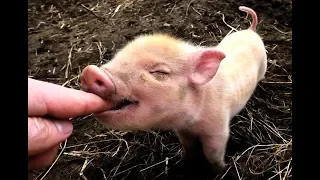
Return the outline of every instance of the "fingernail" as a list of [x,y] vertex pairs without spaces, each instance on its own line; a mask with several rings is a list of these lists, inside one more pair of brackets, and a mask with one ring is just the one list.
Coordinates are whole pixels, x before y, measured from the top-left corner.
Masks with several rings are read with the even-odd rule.
[[64,134],[70,134],[73,129],[73,126],[71,122],[69,121],[54,121],[54,123],[60,132]]

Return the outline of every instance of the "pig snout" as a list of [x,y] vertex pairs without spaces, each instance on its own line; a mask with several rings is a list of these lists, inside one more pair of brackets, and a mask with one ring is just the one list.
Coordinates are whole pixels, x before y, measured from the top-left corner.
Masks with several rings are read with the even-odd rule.
[[111,79],[104,70],[94,65],[89,65],[83,69],[83,71],[80,76],[80,80],[82,89],[87,92],[93,93],[99,96],[104,99],[107,99],[114,92],[115,88],[115,87]]

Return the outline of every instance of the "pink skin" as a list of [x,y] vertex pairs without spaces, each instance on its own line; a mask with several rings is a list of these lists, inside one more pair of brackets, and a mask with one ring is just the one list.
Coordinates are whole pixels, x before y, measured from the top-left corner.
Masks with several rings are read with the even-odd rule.
[[[94,114],[97,118],[102,120],[106,126],[123,130],[148,129],[153,128],[172,129],[174,127],[181,127],[185,126],[185,120],[181,119],[181,115],[185,116],[191,120],[195,119],[194,115],[190,115],[190,109],[194,107],[189,101],[198,101],[196,93],[202,93],[201,91],[197,92],[193,85],[197,86],[207,83],[215,74],[220,62],[225,56],[222,52],[212,49],[206,49],[194,53],[189,66],[194,66],[194,72],[185,72],[191,68],[182,67],[176,72],[170,72],[170,76],[161,71],[167,72],[172,71],[168,65],[162,65],[146,69],[152,62],[139,61],[129,64],[126,59],[117,59],[99,68],[93,65],[87,66],[83,71],[80,77],[82,86],[84,90],[94,93],[107,100],[114,102],[115,106],[125,99],[130,100],[131,103],[121,108],[121,110],[116,109]],[[173,107],[181,107],[174,111],[168,107],[168,103]],[[181,76],[181,74],[190,74],[186,76]],[[189,96],[187,98],[180,96]],[[120,68],[126,66],[126,68]],[[191,91],[195,91],[193,94]]]
[[50,165],[56,157],[59,148],[59,144],[69,137],[71,135],[73,128],[70,118],[86,115],[95,112],[99,112],[107,110],[113,105],[105,101],[98,96],[94,94],[81,91],[46,82],[41,81],[30,78],[28,78],[28,169],[39,169]]
[[[87,66],[83,71],[80,77],[81,83],[84,90],[93,93],[114,104],[113,109],[99,113],[93,115],[107,127],[126,131],[128,130],[169,129],[175,131],[186,153],[192,145],[191,141],[198,136],[203,146],[203,151],[206,157],[211,164],[214,171],[219,172],[223,170],[225,166],[224,158],[226,146],[229,136],[229,122],[245,105],[256,87],[257,83],[265,73],[266,65],[265,49],[261,40],[254,32],[257,19],[255,16],[250,30],[234,33],[216,47],[204,47],[194,46],[189,43],[161,34],[141,36],[129,43],[120,51],[115,56],[110,62],[99,67],[92,65]],[[241,10],[247,11],[254,15],[253,11],[245,7],[240,7]]]
[[[87,66],[83,71],[80,77],[83,89],[96,94],[108,101],[112,101],[115,105],[119,104],[119,100],[125,98],[134,102],[117,110],[111,110],[94,114],[97,119],[101,120],[106,127],[123,130],[135,130],[159,128],[162,129],[172,129],[176,131],[183,146],[185,152],[193,145],[187,142],[198,134],[203,133],[212,129],[205,118],[209,114],[205,112],[206,106],[211,106],[206,101],[206,88],[202,89],[201,87],[210,81],[215,76],[220,63],[226,55],[221,51],[211,48],[203,48],[190,55],[190,59],[188,63],[177,68],[176,72],[173,71],[169,64],[148,69],[146,64],[151,64],[155,62],[134,61],[136,63],[127,63],[126,58],[113,60],[99,68],[93,65]],[[215,169],[224,167],[223,155],[224,157],[224,150],[217,151],[221,145],[224,149],[225,140],[221,141],[223,145],[218,144],[217,139],[209,140],[212,134],[209,137],[203,136],[203,140],[214,145],[220,145],[212,149],[212,146],[204,146],[204,151],[215,165]],[[219,154],[218,158],[210,154]],[[183,133],[187,130],[192,133]],[[170,76],[166,73],[170,71]],[[216,158],[220,162],[215,162]],[[227,122],[220,125],[225,125]],[[119,68],[126,66],[126,68]]]

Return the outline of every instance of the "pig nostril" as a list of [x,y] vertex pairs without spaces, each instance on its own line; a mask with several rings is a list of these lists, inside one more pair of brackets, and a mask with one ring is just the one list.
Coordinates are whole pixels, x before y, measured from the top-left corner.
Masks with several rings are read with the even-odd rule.
[[103,84],[102,81],[98,80],[95,82],[100,86],[104,85]]

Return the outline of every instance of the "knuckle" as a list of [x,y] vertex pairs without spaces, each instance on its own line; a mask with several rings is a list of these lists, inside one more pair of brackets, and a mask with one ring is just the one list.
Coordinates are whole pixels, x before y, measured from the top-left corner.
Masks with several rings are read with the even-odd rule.
[[49,128],[49,123],[51,122],[46,122],[45,120],[38,117],[34,117],[36,118],[29,118],[28,121],[28,140],[30,140],[38,142],[43,142],[47,139],[49,138],[52,133],[52,128]]

